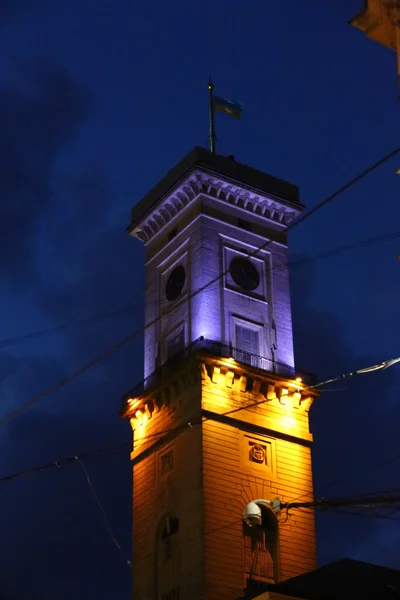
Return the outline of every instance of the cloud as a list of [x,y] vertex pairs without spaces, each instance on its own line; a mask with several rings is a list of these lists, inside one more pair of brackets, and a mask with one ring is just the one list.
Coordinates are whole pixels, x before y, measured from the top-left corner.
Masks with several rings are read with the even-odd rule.
[[[127,309],[88,325],[72,328],[64,334],[65,359],[73,362],[75,368],[80,366],[143,326],[144,314],[144,249],[126,234],[122,218],[118,226],[110,225],[93,234],[88,230],[78,242],[74,232],[70,231],[71,239],[76,241],[73,249],[67,252],[63,244],[55,251],[56,263],[63,265],[65,270],[74,273],[73,279],[64,278],[54,290],[54,279],[50,282],[52,287],[43,288],[39,301],[42,310],[56,322],[68,321],[116,311],[122,308]],[[88,373],[88,378],[112,379],[115,383],[115,398],[119,398],[143,376],[143,335],[139,334],[115,354],[109,357]],[[80,229],[79,223],[75,226]]]
[[[14,358],[4,353],[0,354],[0,418],[4,417],[27,400],[44,391],[43,386],[49,387],[66,377],[67,374],[58,361],[51,356],[30,357],[30,356]],[[45,407],[51,412],[51,404]]]
[[[396,445],[397,427],[400,417],[400,406],[391,401],[392,390],[397,386],[398,372],[395,367],[382,372],[357,376],[349,380],[325,387],[320,398],[315,401],[310,413],[311,428],[314,436],[313,453],[313,468],[315,496],[327,498],[335,497],[350,498],[357,494],[366,494],[396,487],[394,463],[390,460],[399,453]],[[379,355],[356,355],[345,342],[342,327],[337,316],[313,307],[313,288],[316,284],[312,262],[293,267],[291,274],[292,284],[292,303],[297,366],[316,372],[320,381],[363,367],[379,363],[386,358]],[[317,515],[317,533],[319,560],[323,563],[335,560],[344,556],[377,563],[387,562],[384,551],[388,546],[389,521],[384,524],[371,516],[363,517],[325,511]],[[400,540],[400,531],[397,535],[397,544]]]
[[[128,596],[131,583],[131,575],[124,560],[110,539],[100,512],[79,462],[73,463],[11,480],[2,484],[2,512],[0,519],[3,542],[0,549],[0,558],[3,566],[0,576],[0,598],[2,589],[12,592],[9,597],[28,600],[56,597],[60,599],[93,597],[94,581],[97,597]],[[0,475],[26,467],[48,462],[80,451],[102,448],[129,440],[129,431],[123,436],[108,421],[106,434],[106,417],[102,419],[104,426],[102,431],[95,423],[99,415],[83,412],[78,420],[75,414],[58,416],[27,414],[13,422],[8,431],[8,466],[1,468]],[[125,552],[130,556],[131,468],[128,452],[117,454],[108,454],[82,459],[105,510],[113,531]],[[103,395],[99,387],[90,389],[93,395],[100,395],[102,402],[110,391],[110,386]],[[99,571],[99,563],[108,565]]]
[[35,240],[41,220],[51,205],[53,198],[51,180],[54,173],[54,162],[73,140],[79,128],[88,116],[89,104],[88,98],[64,70],[39,61],[28,61],[17,60],[14,65],[20,80],[11,87],[0,89],[0,128],[1,134],[0,155],[0,194],[2,201],[0,208],[0,218],[4,234],[0,237],[0,277],[3,284],[14,289],[25,288],[36,280],[38,275],[35,260]]
[[[64,177],[56,201],[56,207],[45,226],[48,233],[42,252],[41,266],[43,273],[42,285],[37,295],[38,306],[43,313],[57,323],[86,319],[99,314],[118,311],[122,308],[128,309],[89,325],[71,328],[64,336],[66,361],[72,359],[75,366],[80,366],[143,325],[144,313],[144,248],[139,242],[132,240],[126,232],[128,211],[121,213],[114,208],[116,201],[101,169],[91,167],[76,175]],[[106,360],[87,376],[112,377],[118,386],[118,393],[124,393],[123,386],[131,387],[143,374],[143,338],[140,334],[132,343],[122,348],[117,355]]]

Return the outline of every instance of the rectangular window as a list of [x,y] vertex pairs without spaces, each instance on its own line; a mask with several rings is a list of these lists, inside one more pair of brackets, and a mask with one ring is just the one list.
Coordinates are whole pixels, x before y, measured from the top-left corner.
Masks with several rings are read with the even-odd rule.
[[237,349],[250,354],[260,355],[260,348],[259,331],[245,327],[240,325],[235,325],[235,332],[236,342],[235,344]]
[[184,348],[184,330],[182,327],[179,332],[174,335],[170,336],[167,340],[167,360],[172,358],[181,352]]

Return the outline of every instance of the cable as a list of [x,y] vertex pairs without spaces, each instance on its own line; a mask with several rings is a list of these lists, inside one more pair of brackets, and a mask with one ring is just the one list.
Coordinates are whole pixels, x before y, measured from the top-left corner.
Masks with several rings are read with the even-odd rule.
[[[120,314],[129,313],[133,310],[142,309],[153,303],[141,302],[107,312],[80,320],[72,321],[50,328],[39,330],[22,335],[0,340],[0,348],[7,347],[24,342],[48,336],[78,326],[95,323]],[[400,229],[395,231],[365,239],[355,243],[341,246],[319,253],[288,261],[284,266],[272,267],[267,270],[267,275],[280,272],[290,267],[294,267],[321,260],[328,259],[343,253],[362,247],[366,247],[385,242],[392,239],[400,238]],[[168,301],[163,304],[168,304]]]
[[0,424],[7,423],[20,414],[46,397],[64,387],[69,383],[77,378],[82,374],[103,361],[129,342],[136,337],[142,330],[142,328],[135,331],[121,340],[117,343],[110,347],[90,362],[80,368],[69,376],[63,379],[43,392],[35,396],[30,400],[18,408],[12,411],[3,417],[0,418]]
[[[301,391],[306,391],[318,388],[336,381],[346,379],[356,375],[366,374],[378,370],[383,370],[399,362],[400,362],[400,356],[399,358],[387,360],[377,365],[369,366],[350,373],[340,375],[336,377],[316,384],[312,386],[304,387]],[[158,436],[159,438],[170,433],[175,433],[181,430],[201,424],[211,419],[210,417],[203,417],[201,416],[195,420],[189,422],[163,431],[154,433],[139,439],[138,442],[140,442],[139,448],[147,442],[148,440]],[[225,417],[256,406],[270,402],[270,399],[265,398],[228,411],[217,415],[220,417]],[[303,496],[299,496],[301,499]]]
[[84,459],[101,454],[117,454],[124,451],[132,445],[132,441],[119,444],[112,447],[99,449],[59,459],[55,461],[34,467],[15,472],[5,476],[0,477],[0,483],[12,480],[16,478],[33,474],[54,468],[59,468],[63,465],[74,462],[79,459]]
[[123,314],[136,308],[142,308],[143,303],[139,304],[133,304],[108,312],[99,314],[80,320],[72,321],[50,328],[40,330],[19,336],[0,340],[0,348],[11,346],[23,342],[48,336],[75,326],[79,326],[98,322],[119,314]]
[[113,532],[103,505],[94,487],[86,467],[80,458],[76,455],[75,459],[81,467],[85,475],[85,477],[91,492],[99,508],[103,518],[105,526],[110,537],[112,541],[119,551],[123,557],[129,568],[132,569],[132,564],[125,554],[123,550],[115,536]]
[[124,552],[113,532],[104,507],[94,487],[86,467],[82,460],[83,456],[85,458],[101,454],[106,452],[116,454],[126,449],[126,447],[131,445],[131,442],[124,443],[112,448],[100,449],[64,458],[42,465],[28,469],[23,470],[6,476],[0,477],[0,482],[5,482],[20,477],[36,473],[53,468],[59,468],[63,465],[73,462],[77,462],[82,469],[91,492],[98,506],[103,518],[104,523],[111,540],[123,557],[129,568],[132,569],[132,564]]
[[[6,415],[0,419],[0,424],[8,422],[29,408],[75,379],[88,370],[101,362],[144,331],[158,322],[162,318],[159,316],[149,322],[121,340],[121,341],[110,347],[99,356],[76,371],[70,376],[64,379],[44,392],[34,397],[15,410]],[[323,200],[312,209],[295,221],[292,221],[285,229],[286,232],[294,228],[332,201],[346,190],[365,177],[388,160],[400,152],[400,146],[366,169],[360,174]],[[196,296],[224,277],[230,269],[226,269],[213,279],[190,294],[186,297],[181,299],[163,312],[162,316],[164,317],[169,313],[188,301],[188,299]],[[272,240],[268,240],[254,251],[248,254],[249,258],[253,257],[272,243]]]
[[[380,506],[393,508],[393,504],[400,502],[400,495],[393,496],[394,492],[398,493],[400,489],[394,489],[383,492],[376,492],[372,494],[360,497],[346,498],[313,500],[305,502],[299,502],[295,500],[288,502],[280,503],[280,511],[286,510],[286,519],[280,520],[280,524],[286,524],[290,515],[289,511],[295,509],[304,512],[304,508],[312,511],[317,508],[324,509],[339,509],[342,511],[343,507],[366,508],[372,509],[373,506]],[[392,515],[400,509],[400,505],[391,513]]]
[[339,195],[348,189],[389,160],[395,156],[400,152],[400,147],[398,147],[380,159],[372,165],[366,169],[360,174],[356,177],[351,180],[321,202],[315,207],[302,216],[296,221],[296,225],[300,223],[326,205]]
[[400,357],[398,357],[393,359],[389,359],[380,363],[350,372],[341,375],[307,387],[302,391],[306,391],[309,389],[314,389],[326,385],[340,381],[346,380],[357,375],[365,374],[377,371],[384,370],[400,362]]
[[349,516],[367,517],[377,519],[383,519],[387,520],[400,522],[400,518],[392,517],[389,515],[379,515],[378,513],[372,514],[374,515],[367,513],[360,513],[338,509],[337,513],[335,514],[343,514]]
[[[132,564],[125,554],[112,531],[105,509],[95,489],[86,467],[81,458],[85,458],[105,453],[111,453],[116,454],[125,449],[127,445],[131,446],[131,442],[127,442],[110,448],[104,448],[59,459],[49,463],[32,468],[23,470],[6,476],[0,477],[0,483],[8,481],[23,476],[36,473],[53,468],[59,468],[64,464],[75,462],[79,464],[83,471],[91,492],[102,514],[107,531],[112,541],[124,558],[130,569],[132,569]],[[232,526],[238,522],[238,518],[225,524],[195,536],[189,538],[180,542],[179,546],[183,545],[205,535],[210,535]]]
[[[12,479],[39,471],[50,469],[75,460],[90,457],[102,453],[108,453],[117,448],[121,449],[131,445],[131,442],[125,442],[118,446],[90,451],[79,455],[75,455],[57,460],[47,464],[17,472],[6,476],[0,477],[0,483]],[[159,438],[170,433],[175,433],[183,429],[192,428],[197,425],[200,425],[207,421],[211,420],[211,417],[204,417],[200,416],[195,420],[190,421],[181,425],[148,435],[138,440],[142,445],[149,440],[157,437]],[[382,370],[395,363],[400,362],[400,358],[382,362],[377,365],[369,366],[363,368],[346,375],[351,376],[358,374],[365,374],[378,369]],[[266,397],[264,399],[249,403],[243,406],[226,411],[217,416],[224,417],[270,402]],[[318,383],[314,386],[306,387],[302,391],[318,388],[330,382],[343,379],[344,375],[343,375]],[[397,460],[400,456],[399,455],[390,460]]]
[[367,247],[382,243],[392,239],[396,239],[400,237],[400,230],[396,230],[389,233],[382,234],[361,240],[352,244],[343,245],[320,253],[293,260],[288,262],[289,266],[294,266],[305,263],[312,262],[333,257],[334,256],[344,253],[348,251],[363,247]]
[[400,453],[388,458],[387,458],[372,465],[365,467],[360,470],[350,473],[344,477],[340,479],[330,482],[323,487],[327,490],[339,484],[369,472],[373,471],[389,464],[396,461],[400,460]]
[[[399,489],[397,488],[381,492],[377,492],[359,497],[327,499],[323,498],[319,500],[315,500],[304,502],[299,502],[295,500],[288,502],[280,503],[280,510],[286,510],[286,519],[282,523],[287,522],[289,515],[289,511],[295,509],[304,509],[315,510],[316,508],[325,509],[330,508],[337,509],[345,507],[364,508],[368,508],[372,509],[373,506],[381,506],[393,508],[393,504],[400,502],[400,495],[392,495],[395,493],[399,494]],[[395,508],[395,512],[400,511],[400,506]]]
[[[284,525],[288,521],[289,515],[289,511],[295,509],[302,513],[307,510],[313,510],[316,508],[337,510],[339,514],[345,514],[365,517],[386,519],[393,521],[400,521],[400,518],[392,516],[400,510],[400,506],[396,507],[387,515],[358,513],[344,510],[344,506],[353,507],[361,507],[372,509],[372,506],[376,506],[393,507],[394,503],[400,502],[400,496],[393,496],[393,493],[399,493],[399,488],[393,489],[366,494],[365,496],[352,498],[344,498],[328,500],[324,499],[304,503],[293,501],[281,503],[281,510],[286,510],[286,519],[280,519],[280,525]],[[45,469],[57,467],[58,468],[64,463],[73,461],[78,462],[83,471],[91,492],[102,514],[107,531],[112,541],[119,551],[130,569],[132,569],[132,564],[123,551],[111,528],[105,509],[94,487],[86,467],[82,460],[82,456],[86,457],[109,451],[111,449],[102,449],[94,451],[88,452],[58,460],[51,463],[0,478],[0,482],[6,481],[26,474],[38,472]],[[204,535],[210,535],[221,531],[238,523],[238,518],[235,519],[221,526],[181,541],[177,546],[182,546]],[[119,446],[126,446],[126,443]]]
[[[391,489],[369,492],[361,496],[329,499],[322,498],[318,500],[313,500],[309,502],[299,502],[295,499],[281,504],[281,508],[286,509],[294,509],[333,508],[343,506],[359,506],[386,505],[391,506],[396,502],[400,502],[400,495],[395,495],[400,493],[400,488],[391,488]],[[59,459],[53,462],[20,471],[6,476],[0,477],[0,482],[8,481],[23,476],[36,473],[53,468],[59,468],[64,464],[74,462],[78,462],[83,469],[84,467],[85,475],[90,478],[82,459],[101,454],[117,454],[132,444],[129,442],[125,442],[108,448],[103,448]],[[391,514],[399,511],[400,507],[397,507]],[[216,528],[208,533],[221,530]]]

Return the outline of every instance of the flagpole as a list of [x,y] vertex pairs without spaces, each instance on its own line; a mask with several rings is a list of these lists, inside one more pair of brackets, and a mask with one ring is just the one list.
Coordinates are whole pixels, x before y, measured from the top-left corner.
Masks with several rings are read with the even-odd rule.
[[215,153],[215,138],[214,115],[214,109],[213,92],[214,86],[210,78],[208,85],[209,95],[209,137],[210,149],[211,153]]

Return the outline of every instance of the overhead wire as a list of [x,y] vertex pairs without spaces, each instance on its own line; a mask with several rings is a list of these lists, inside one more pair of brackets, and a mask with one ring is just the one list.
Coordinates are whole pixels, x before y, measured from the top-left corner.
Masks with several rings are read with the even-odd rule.
[[[301,388],[301,392],[317,389],[336,381],[342,381],[353,376],[367,374],[377,370],[383,370],[400,362],[400,356],[399,358],[383,361],[377,365],[368,366],[352,372],[346,373],[310,386],[308,386]],[[208,417],[204,417],[200,416],[197,420],[193,420],[179,426],[168,429],[161,432],[156,432],[144,437],[139,437],[138,441],[143,445],[150,439],[158,436],[159,438],[170,433],[174,433],[183,429],[192,428],[193,426],[202,424],[211,419]],[[226,417],[241,411],[249,409],[270,402],[270,400],[266,398],[220,413],[217,413],[220,418]]]
[[94,315],[87,318],[70,321],[53,327],[34,331],[29,333],[0,340],[0,348],[8,347],[23,342],[46,337],[55,333],[61,332],[74,327],[95,323],[105,320],[113,316],[130,312],[134,309],[143,307],[143,303],[138,304],[132,304],[110,311]]
[[[339,510],[345,514],[344,507],[371,509],[375,506],[393,508],[393,504],[400,503],[400,488],[390,488],[392,489],[368,492],[359,496],[342,497],[330,499],[324,498],[299,503],[297,499],[280,503],[280,511],[286,510],[288,516],[290,510],[298,510],[302,512],[318,508]],[[112,530],[103,505],[95,489],[83,459],[89,457],[106,453],[115,455],[125,449],[128,443],[123,443],[115,446],[82,453],[59,459],[46,464],[23,470],[0,478],[0,482],[5,482],[18,477],[36,473],[53,468],[59,468],[65,464],[77,462],[82,469],[91,491],[102,514],[108,532],[113,542],[124,557],[127,563],[131,568],[131,563],[124,553]],[[374,515],[350,512],[362,516],[373,516],[395,520],[400,520],[392,516],[400,510],[400,505],[395,507],[389,515]],[[226,527],[237,523],[237,518],[235,520],[209,531],[208,534],[220,531]],[[184,540],[184,543],[191,541],[197,536]],[[282,524],[286,521],[280,520]]]
[[[372,365],[343,374],[336,377],[325,380],[312,386],[308,386],[304,391],[308,389],[318,389],[323,386],[336,382],[346,380],[358,375],[368,374],[373,372],[385,370],[396,364],[400,363],[400,357],[387,360],[374,365]],[[400,458],[400,454],[396,454],[396,455],[385,460],[375,466],[368,466],[360,472],[366,471],[365,472],[384,466],[390,462],[394,462]],[[350,474],[339,480],[327,484],[327,489],[328,489],[351,478],[360,473]],[[300,495],[295,499],[296,501],[310,495],[309,493]]]
[[110,447],[98,449],[60,458],[51,462],[37,466],[28,468],[8,474],[9,475],[0,476],[0,484],[18,478],[38,473],[39,472],[46,471],[55,468],[59,468],[67,464],[72,463],[78,459],[82,460],[88,458],[102,454],[112,455],[121,453],[131,446],[133,442],[123,442]]
[[337,509],[337,513],[335,514],[342,514],[348,516],[355,516],[367,518],[381,519],[388,520],[396,522],[400,522],[400,518],[396,517],[393,517],[389,515],[384,515],[376,513],[375,514],[355,512],[349,510],[345,510],[340,508],[341,509]]
[[[400,497],[392,494],[400,492],[399,488],[388,490],[370,493],[355,498],[323,499],[304,503],[293,501],[281,503],[280,515],[286,509],[286,519],[279,519],[280,524],[283,525],[289,520],[289,510],[298,510],[302,512],[319,508],[336,510],[338,514],[343,514],[384,519],[395,521],[400,521],[394,514],[400,510],[400,506],[396,506],[389,515],[382,515],[375,510],[375,514],[365,513],[358,513],[350,510],[346,511],[344,507],[348,507],[372,509],[373,506],[389,507],[393,508],[393,504],[400,502]],[[69,462],[77,462],[81,467],[90,490],[101,513],[106,530],[111,540],[123,558],[130,570],[132,569],[132,562],[125,553],[113,531],[104,506],[94,486],[87,468],[82,459],[91,456],[102,454],[106,452],[114,454],[126,447],[128,443],[123,443],[116,447],[104,448],[59,459],[50,463],[21,471],[7,476],[0,477],[0,482],[8,481],[14,478],[42,471],[51,468],[58,468]],[[239,518],[235,519],[218,527],[188,538],[179,542],[177,546],[182,546],[200,537],[222,531],[237,524]]]
[[308,386],[303,390],[306,391],[310,389],[314,389],[340,381],[346,380],[358,375],[366,374],[378,371],[385,370],[396,364],[400,362],[400,356],[395,358],[386,360],[380,363],[363,368],[348,372],[327,380],[325,380],[319,383]]
[[[0,419],[0,425],[8,422],[45,398],[77,378],[82,374],[103,361],[144,331],[158,322],[161,318],[161,315],[153,319],[104,351],[94,359],[82,367],[47,390],[35,396],[23,404]],[[303,222],[362,179],[400,152],[400,146],[371,165],[361,173],[342,186],[337,190],[325,198],[309,211],[296,220],[291,222],[284,231],[290,231]],[[221,280],[228,273],[229,269],[225,269],[218,275],[205,284],[163,311],[162,317],[175,310],[181,305],[187,302],[188,298],[192,298],[198,295],[215,283]],[[252,258],[271,244],[274,240],[268,240],[252,252],[248,253],[248,257]]]
[[[45,470],[71,462],[77,459],[84,459],[102,453],[109,453],[117,448],[121,449],[131,445],[133,442],[125,442],[120,445],[95,450],[84,453],[63,458],[57,460],[40,466],[26,469],[6,476],[0,477],[0,483],[12,479],[39,471]],[[212,420],[211,417],[203,417],[201,414],[198,418],[174,427],[153,433],[138,439],[141,445],[155,438],[161,439],[162,437],[171,433],[175,433],[183,429],[190,429],[207,421]],[[301,389],[303,391],[307,391],[313,389],[317,389],[333,381],[342,380],[346,377],[357,375],[364,375],[375,371],[377,365],[373,365],[361,368],[353,372],[338,376]],[[219,418],[223,418],[239,412],[253,408],[271,401],[267,398],[249,403],[221,413],[216,413]],[[389,361],[382,361],[378,366],[390,364],[391,366],[400,362],[400,357]],[[381,370],[389,367],[382,367]]]
[[[0,340],[0,348],[7,347],[21,343],[45,337],[73,328],[103,321],[115,316],[126,314],[131,314],[133,310],[142,310],[147,306],[153,305],[153,303],[142,301],[143,302],[129,304],[125,306],[81,319],[74,320],[49,328],[33,331],[29,333]],[[301,257],[287,261],[284,266],[274,266],[267,269],[266,275],[275,274],[287,269],[330,258],[358,248],[367,247],[386,242],[390,240],[400,238],[400,230],[396,230],[391,232],[370,237],[353,243],[340,246],[318,253]],[[169,301],[165,301],[161,306],[167,305]]]
[[[105,527],[112,542],[116,547],[130,569],[132,569],[132,563],[124,551],[112,529],[108,515],[90,476],[87,468],[82,459],[106,453],[111,454],[117,454],[126,449],[127,443],[122,443],[110,448],[103,448],[66,457],[48,463],[0,477],[0,483],[24,476],[37,473],[54,468],[58,469],[62,466],[68,463],[78,463],[84,473],[86,481],[99,509],[102,516]],[[181,541],[177,546],[181,546],[205,535],[210,535],[237,524],[238,518],[215,528],[206,531]]]
[[396,455],[388,457],[371,465],[368,465],[362,468],[352,472],[341,478],[328,483],[324,485],[324,489],[328,490],[337,485],[365,474],[379,469],[397,461],[400,460],[400,453],[397,453]]
[[118,541],[112,529],[111,525],[104,507],[95,489],[87,469],[85,465],[81,459],[77,456],[75,456],[75,459],[81,467],[83,471],[90,490],[98,506],[100,511],[103,518],[104,524],[111,540],[118,550],[123,557],[126,563],[131,570],[132,568],[132,563],[126,555]]

